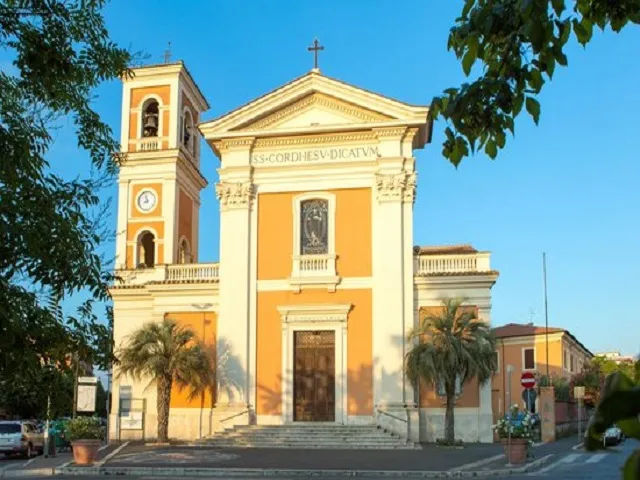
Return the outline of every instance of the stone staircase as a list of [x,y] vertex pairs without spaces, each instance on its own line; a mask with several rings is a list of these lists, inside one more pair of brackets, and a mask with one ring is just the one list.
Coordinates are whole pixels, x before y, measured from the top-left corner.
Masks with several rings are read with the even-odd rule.
[[419,449],[419,446],[375,426],[347,426],[331,424],[291,424],[293,425],[269,426],[260,425],[256,426],[236,426],[201,441],[208,446],[218,448],[280,448],[303,449]]

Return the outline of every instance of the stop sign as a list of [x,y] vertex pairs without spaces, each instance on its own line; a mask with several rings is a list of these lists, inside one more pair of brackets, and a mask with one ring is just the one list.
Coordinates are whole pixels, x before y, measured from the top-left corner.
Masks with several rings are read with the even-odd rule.
[[533,373],[529,372],[524,372],[521,376],[521,384],[525,389],[529,389],[534,387],[536,383]]

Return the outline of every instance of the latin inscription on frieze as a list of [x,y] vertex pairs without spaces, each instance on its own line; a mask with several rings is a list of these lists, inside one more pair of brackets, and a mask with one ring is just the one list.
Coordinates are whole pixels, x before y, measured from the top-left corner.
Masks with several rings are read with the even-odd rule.
[[355,160],[374,159],[379,156],[378,147],[369,146],[364,147],[337,147],[318,149],[311,149],[295,151],[254,153],[251,158],[251,163],[255,165],[267,165],[297,163],[306,163]]

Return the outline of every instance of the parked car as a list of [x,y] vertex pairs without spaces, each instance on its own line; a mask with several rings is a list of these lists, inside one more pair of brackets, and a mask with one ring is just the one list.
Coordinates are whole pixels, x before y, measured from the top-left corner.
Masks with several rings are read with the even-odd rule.
[[623,435],[621,429],[614,425],[609,428],[604,432],[603,437],[603,442],[604,446],[611,445],[616,445],[620,444],[623,439]]
[[22,454],[28,458],[38,453],[42,454],[44,450],[44,435],[38,431],[34,423],[27,421],[0,421],[0,453],[7,455]]

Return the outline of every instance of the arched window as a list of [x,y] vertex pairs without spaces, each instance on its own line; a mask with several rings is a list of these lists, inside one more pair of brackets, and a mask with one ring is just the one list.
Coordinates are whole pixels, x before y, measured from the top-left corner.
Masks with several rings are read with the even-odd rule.
[[154,234],[148,231],[144,231],[138,236],[137,249],[137,259],[139,268],[149,268],[155,266],[155,238]]
[[300,202],[300,254],[305,255],[327,254],[329,249],[328,234],[328,201],[325,199],[311,199]]
[[153,99],[149,99],[144,103],[142,111],[143,112],[142,119],[142,137],[146,138],[151,137],[158,137],[159,115],[159,105],[157,100]]
[[182,238],[179,244],[178,257],[178,263],[183,264],[191,263],[191,254],[189,242],[186,238]]
[[182,127],[182,142],[185,147],[189,152],[193,153],[194,149],[193,147],[194,143],[193,118],[191,112],[187,109],[185,109],[183,117]]

